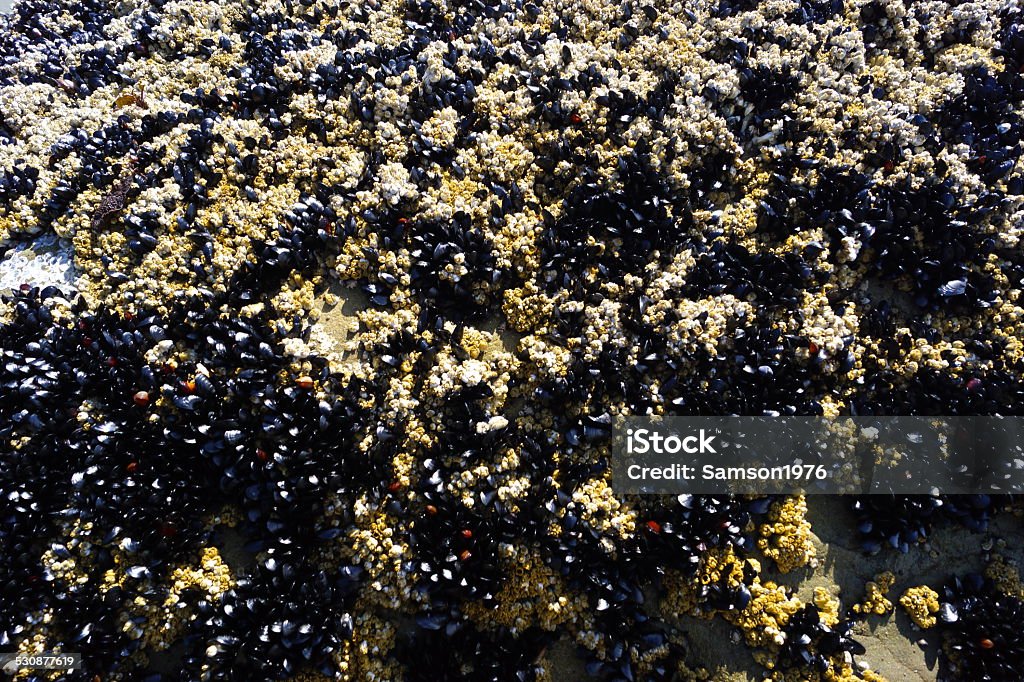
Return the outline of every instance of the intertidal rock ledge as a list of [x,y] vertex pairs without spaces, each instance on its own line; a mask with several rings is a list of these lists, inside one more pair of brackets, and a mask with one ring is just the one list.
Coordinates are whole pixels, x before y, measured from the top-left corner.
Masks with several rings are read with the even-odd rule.
[[[884,620],[938,651],[933,668],[955,680],[1024,679],[1024,606],[1014,563],[1022,558],[1022,535],[1001,524],[997,560],[987,524],[1022,513],[1017,499],[984,495],[842,499],[839,514],[819,518],[804,497],[619,496],[609,484],[610,425],[616,415],[1019,415],[1024,409],[1024,165],[1020,164],[1024,93],[1024,16],[1016,0],[727,0],[669,1],[279,0],[19,0],[0,27],[0,651],[82,653],[83,669],[72,673],[19,670],[18,679],[381,680],[709,679],[733,674],[768,680],[902,680],[864,632]],[[866,558],[858,593],[828,582],[830,542]],[[751,651],[744,671],[706,657],[692,644],[722,631]],[[956,572],[923,586],[904,571],[904,552]],[[943,527],[976,532],[958,546],[941,542]]]

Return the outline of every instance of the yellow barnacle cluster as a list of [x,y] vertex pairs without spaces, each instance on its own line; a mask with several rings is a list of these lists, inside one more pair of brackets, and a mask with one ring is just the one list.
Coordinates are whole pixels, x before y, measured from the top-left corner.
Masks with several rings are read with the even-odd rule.
[[939,610],[938,593],[926,585],[908,588],[900,598],[899,603],[918,627],[925,629],[933,627],[937,621],[935,615]]
[[612,533],[622,537],[632,535],[636,530],[637,520],[635,511],[624,505],[604,478],[594,478],[581,485],[573,494],[572,501],[581,518],[603,533]]
[[502,562],[507,568],[502,586],[495,596],[496,605],[493,609],[474,601],[466,607],[466,614],[482,628],[505,627],[514,632],[522,632],[533,625],[551,631],[563,624],[576,620],[586,607],[586,600],[584,596],[566,587],[563,579],[546,566],[537,551],[521,556],[513,546],[503,547]]
[[764,555],[773,560],[783,574],[805,566],[813,562],[816,556],[810,524],[806,519],[807,507],[804,495],[787,496],[782,501],[774,502],[769,512],[768,521],[759,528],[760,537],[757,542],[758,547]]
[[886,678],[872,670],[859,670],[846,661],[832,662],[831,666],[823,672],[808,669],[792,670],[783,673],[777,672],[772,674],[771,679],[778,682],[887,682]]
[[866,593],[863,600],[853,605],[854,612],[867,615],[871,614],[881,616],[891,612],[894,608],[892,602],[885,597],[895,582],[895,575],[890,571],[885,571],[867,583],[865,587]]
[[1020,599],[1024,599],[1024,583],[1016,566],[1003,556],[998,554],[993,556],[992,560],[985,570],[985,576],[993,581],[997,589],[1007,594],[1012,595]]
[[395,646],[397,630],[392,622],[376,614],[373,608],[358,601],[355,608],[359,613],[354,619],[353,634],[333,656],[343,680],[360,680],[368,682],[382,682],[401,678],[403,672],[400,665],[390,656]]
[[196,564],[178,566],[171,571],[166,583],[167,593],[162,601],[140,596],[135,598],[126,612],[121,615],[122,630],[132,639],[140,639],[145,647],[154,651],[164,650],[180,639],[183,631],[196,616],[183,595],[185,591],[198,592],[211,603],[219,601],[228,590],[235,586],[235,577],[230,567],[225,563],[216,547],[205,547],[200,552]]
[[398,608],[412,597],[412,585],[409,574],[402,568],[403,559],[408,553],[408,547],[402,536],[402,530],[389,515],[376,504],[365,498],[357,501],[355,508],[355,526],[348,532],[348,540],[355,562],[360,563],[366,571],[367,577],[366,582],[368,589],[362,594],[367,604],[374,604],[386,609]]
[[711,549],[701,557],[696,575],[690,576],[676,570],[666,572],[665,579],[666,595],[661,602],[662,612],[670,616],[690,615],[708,618],[714,617],[717,612],[702,603],[702,587],[713,585],[724,585],[732,589],[745,583],[745,573],[757,576],[762,568],[756,559],[740,557],[731,546],[723,549]]
[[748,645],[755,648],[754,658],[770,669],[774,667],[774,654],[785,641],[784,628],[789,619],[804,606],[803,602],[790,594],[786,587],[770,581],[763,583],[757,581],[750,586],[751,601],[743,610],[723,613],[723,617],[740,629]]

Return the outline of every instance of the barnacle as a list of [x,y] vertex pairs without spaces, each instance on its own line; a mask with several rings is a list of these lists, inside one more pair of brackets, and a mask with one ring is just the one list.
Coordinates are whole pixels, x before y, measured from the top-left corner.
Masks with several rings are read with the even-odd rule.
[[926,585],[908,588],[900,598],[900,604],[918,627],[925,629],[933,627],[937,622],[935,615],[939,610],[939,594]]
[[855,613],[880,615],[885,615],[893,610],[893,604],[885,597],[895,581],[895,575],[891,572],[887,571],[877,576],[866,584],[866,595],[862,602],[855,604],[852,608]]
[[760,529],[761,537],[758,541],[758,546],[766,556],[773,559],[782,573],[787,573],[797,568],[802,567],[813,561],[815,557],[815,550],[810,538],[810,525],[806,520],[806,502],[803,496],[793,496],[774,504],[768,514],[767,522]]

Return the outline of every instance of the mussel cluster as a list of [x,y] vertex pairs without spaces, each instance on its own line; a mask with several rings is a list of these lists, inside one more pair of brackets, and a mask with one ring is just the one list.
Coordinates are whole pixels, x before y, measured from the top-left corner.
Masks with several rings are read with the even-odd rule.
[[[563,675],[551,651],[575,645],[586,673],[602,680],[684,680],[695,661],[686,632],[716,615],[734,625],[778,679],[864,679],[853,659],[866,653],[837,604],[803,603],[767,578],[773,556],[781,573],[808,565],[814,552],[802,513],[791,497],[621,496],[609,487],[611,428],[617,415],[1020,415],[1024,404],[1024,168],[1024,27],[1017,2],[745,1],[588,3],[451,0],[295,1],[247,7],[233,0],[24,0],[0,20],[0,257],[44,233],[73,248],[76,292],[26,281],[0,299],[0,652],[78,651],[83,667],[58,679],[245,680],[302,678],[536,680]],[[1024,678],[1020,602],[969,578],[948,589],[942,613],[949,666],[962,680]],[[1012,496],[851,497],[849,531],[867,553],[912,549],[944,522],[981,530]],[[330,317],[343,316],[352,333],[342,339]]]
[[950,523],[956,523],[978,532],[986,530],[991,515],[1010,501],[1001,502],[989,495],[938,495],[934,496],[878,495],[863,496],[853,501],[852,505],[857,521],[857,527],[862,549],[874,555],[884,547],[900,550],[906,554],[910,547],[928,537],[935,528]]
[[954,576],[944,588],[938,615],[938,629],[942,633],[950,678],[957,680],[1009,680],[1020,676],[1020,662],[1024,656],[1024,639],[1019,625],[1024,621],[1024,603],[1019,597],[999,590],[992,581],[972,572],[962,577]]
[[[376,485],[371,453],[358,463],[330,453],[345,451],[368,422],[356,403],[365,389],[337,390],[331,402],[317,400],[298,377],[282,385],[276,374],[288,371],[275,334],[264,319],[223,320],[200,300],[184,304],[170,317],[76,310],[73,322],[55,320],[47,303],[57,291],[28,290],[13,298],[13,318],[2,328],[4,396],[0,412],[5,442],[21,444],[6,454],[3,467],[5,562],[5,643],[17,640],[27,614],[46,612],[57,641],[82,650],[94,671],[107,674],[138,649],[140,643],[125,636],[118,616],[127,601],[157,599],[173,564],[210,541],[203,517],[229,503],[243,514],[247,539],[266,556],[255,572],[224,598],[217,613],[195,593],[192,598],[199,613],[208,615],[208,632],[196,630],[197,642],[209,638],[233,652],[231,645],[257,647],[267,658],[251,658],[252,670],[270,675],[304,661],[322,662],[327,653],[310,647],[322,638],[328,643],[344,637],[334,627],[359,572],[350,566],[342,576],[312,564],[310,555],[341,532],[323,521],[327,493]],[[123,570],[128,580],[102,594],[88,580],[64,590],[42,557],[49,548],[57,559],[70,558],[85,545],[91,547],[82,572],[92,578],[109,570]],[[155,343],[186,343],[203,362],[151,364],[144,354]],[[276,645],[258,630],[290,619],[304,636],[287,632]],[[71,546],[63,539],[71,526],[79,529]],[[338,381],[325,373],[320,382]]]

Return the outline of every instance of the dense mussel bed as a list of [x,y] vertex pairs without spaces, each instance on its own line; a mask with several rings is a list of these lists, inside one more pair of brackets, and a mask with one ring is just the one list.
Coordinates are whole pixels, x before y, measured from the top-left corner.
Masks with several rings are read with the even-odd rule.
[[[619,496],[609,486],[610,427],[616,415],[1020,415],[1024,404],[1024,166],[1024,16],[1015,1],[808,0],[590,3],[457,0],[332,1],[22,0],[0,22],[0,257],[26,259],[0,306],[0,652],[81,652],[81,671],[19,671],[18,679],[260,680],[265,679],[548,680],[577,673],[608,680],[708,679],[718,661],[695,657],[691,633],[720,618],[750,650],[759,675],[776,680],[882,680],[857,628],[894,610],[876,582],[863,605],[823,588],[801,599],[784,575],[816,568],[813,522],[803,497]],[[899,602],[939,648],[943,673],[956,681],[1024,679],[1024,593],[1010,563],[908,590]],[[1010,495],[846,498],[845,537],[864,556],[917,552],[943,526],[984,532],[993,516],[1021,513]],[[45,276],[24,255],[38,239],[62,243],[75,264]],[[580,665],[557,658],[569,646]]]

